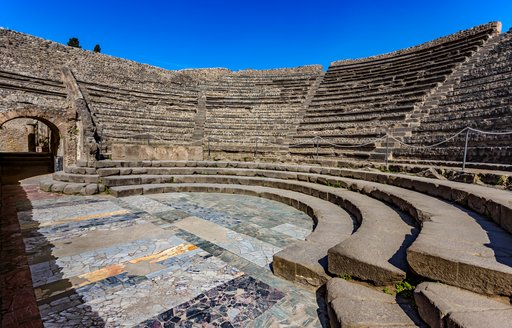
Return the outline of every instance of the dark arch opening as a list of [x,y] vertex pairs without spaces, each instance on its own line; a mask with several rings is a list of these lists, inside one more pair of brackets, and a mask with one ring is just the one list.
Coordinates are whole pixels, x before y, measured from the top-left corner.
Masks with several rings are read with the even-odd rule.
[[55,165],[62,163],[63,148],[61,134],[57,126],[46,119],[38,117],[17,116],[9,119],[0,125],[0,161],[0,175],[2,184],[16,184],[19,180],[38,175],[50,173],[55,171],[55,166],[61,167],[61,165]]

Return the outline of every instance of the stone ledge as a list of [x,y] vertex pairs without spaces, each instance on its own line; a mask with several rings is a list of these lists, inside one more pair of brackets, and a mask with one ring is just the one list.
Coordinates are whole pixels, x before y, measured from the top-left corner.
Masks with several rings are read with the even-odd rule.
[[424,321],[432,327],[448,327],[475,328],[480,327],[497,328],[508,327],[512,321],[512,306],[509,304],[458,288],[439,283],[425,282],[417,286],[415,290],[414,296],[420,315]]
[[339,278],[333,278],[327,284],[327,300],[331,327],[398,327],[426,327],[416,313],[412,304],[397,299],[393,296],[384,293],[358,284],[349,282]]

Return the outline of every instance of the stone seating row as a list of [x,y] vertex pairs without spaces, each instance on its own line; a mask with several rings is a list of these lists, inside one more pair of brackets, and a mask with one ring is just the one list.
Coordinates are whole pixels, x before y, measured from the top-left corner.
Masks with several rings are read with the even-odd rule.
[[129,99],[136,99],[141,102],[162,101],[173,101],[186,104],[197,102],[198,92],[197,90],[188,90],[184,87],[181,89],[172,89],[172,87],[167,87],[167,89],[155,91],[144,91],[133,89],[128,89],[109,86],[104,86],[98,87],[98,85],[84,82],[79,82],[92,98],[107,98],[111,100],[116,100],[121,101]]
[[253,100],[244,100],[228,101],[224,101],[212,102],[207,98],[205,107],[209,109],[247,108],[258,107],[258,108],[283,106],[290,107],[298,107],[303,103],[303,99],[297,99],[291,102],[290,99],[282,98],[274,101],[270,100],[262,100],[261,98]]
[[308,118],[312,117],[317,118],[328,117],[336,120],[346,118],[350,120],[354,116],[357,118],[358,115],[370,115],[378,113],[380,116],[393,115],[389,112],[408,112],[414,109],[414,105],[406,103],[404,104],[397,103],[396,105],[392,105],[385,107],[365,108],[360,108],[354,107],[349,111],[337,111],[337,108],[326,109],[322,111],[313,111],[307,112],[304,116],[304,118]]
[[193,126],[180,124],[175,124],[175,122],[171,122],[159,124],[147,124],[143,126],[134,126],[135,120],[131,122],[118,122],[112,121],[112,125],[106,127],[101,124],[99,125],[104,127],[104,132],[114,132],[116,131],[120,132],[124,130],[126,138],[131,135],[143,133],[148,134],[152,134],[164,137],[170,138],[175,137],[181,133],[192,133],[194,128]]
[[222,89],[226,86],[230,86],[242,88],[247,87],[251,88],[256,87],[264,87],[277,86],[281,88],[303,86],[301,85],[312,83],[317,76],[316,72],[311,74],[308,74],[299,76],[295,76],[288,74],[284,74],[278,77],[265,74],[256,78],[245,76],[230,76],[229,78],[226,76],[219,79],[216,79],[205,81],[203,85],[206,90]]
[[491,99],[487,101],[474,104],[462,103],[457,106],[440,108],[438,107],[430,109],[429,115],[422,120],[426,123],[446,120],[443,114],[446,114],[447,118],[458,117],[462,118],[467,117],[475,117],[479,116],[486,117],[486,116],[493,117],[493,115],[501,115],[509,113],[507,103],[500,100]]
[[390,78],[394,80],[406,80],[417,78],[428,77],[433,78],[437,76],[443,75],[443,71],[451,70],[454,65],[463,61],[478,48],[474,47],[467,51],[457,54],[453,54],[445,58],[435,58],[435,55],[429,58],[422,59],[418,58],[418,61],[408,64],[400,64],[400,61],[391,65],[379,65],[358,71],[353,71],[345,69],[338,69],[335,67],[329,72],[328,81],[333,85],[339,83],[355,83],[366,80],[374,81],[385,81]]
[[[336,129],[322,130],[321,126],[317,130],[319,131],[315,135],[322,138],[326,138],[328,140],[341,140],[345,139],[349,140],[356,139],[365,142],[372,141],[372,139],[381,137],[385,135],[385,130],[381,129],[383,128],[376,123],[373,127],[369,128],[362,126],[350,129]],[[306,134],[299,134],[295,137],[301,137],[306,138],[310,135]]]
[[196,97],[198,92],[197,86],[193,85],[174,85],[170,84],[157,89],[145,89],[129,88],[125,86],[119,86],[109,85],[81,80],[78,80],[79,84],[92,91],[103,92],[130,96],[131,94],[144,97],[148,97],[177,96],[191,99]]
[[422,84],[406,84],[399,81],[394,83],[384,84],[378,84],[372,83],[362,87],[358,90],[353,90],[351,87],[344,90],[335,89],[326,91],[324,88],[315,94],[315,103],[320,102],[327,102],[330,100],[335,101],[354,99],[354,100],[361,99],[361,101],[367,101],[382,99],[386,99],[386,95],[398,94],[406,96],[411,95],[418,95],[418,91],[422,91],[426,88],[435,87],[439,83],[444,81],[444,77],[428,81],[424,80]]
[[[182,133],[178,133],[175,135],[163,134],[159,134],[156,132],[150,132],[146,129],[130,130],[129,131],[123,130],[118,130],[111,128],[103,128],[102,132],[103,144],[110,145],[115,142],[125,143],[130,139],[140,139],[145,141],[148,139],[146,136],[150,135],[150,142],[154,140],[163,140],[171,142],[175,141],[190,142],[193,132],[194,131],[182,131]],[[100,125],[101,129],[103,127]]]
[[452,54],[447,59],[443,58],[435,58],[435,54],[430,58],[425,58],[423,62],[419,61],[408,65],[406,64],[402,65],[398,62],[392,66],[378,65],[374,67],[362,70],[358,72],[344,69],[342,70],[337,70],[334,68],[329,72],[328,78],[328,82],[335,84],[339,83],[339,79],[343,81],[343,83],[367,80],[379,79],[384,77],[400,75],[411,71],[424,72],[428,73],[430,69],[438,72],[444,69],[452,68],[458,63],[464,62],[467,57],[472,55],[478,48],[478,46],[474,46],[465,50],[465,52]]
[[245,84],[221,83],[217,85],[200,85],[204,90],[205,94],[214,96],[230,95],[234,96],[238,95],[267,94],[269,95],[282,93],[291,94],[307,89],[315,79],[309,79],[298,81],[292,84],[288,84],[276,83],[270,80],[260,84],[252,84],[254,83]]
[[400,78],[395,75],[392,75],[380,78],[377,77],[373,79],[363,79],[359,81],[334,80],[324,79],[322,84],[319,87],[318,97],[324,97],[330,95],[334,96],[341,95],[350,95],[352,89],[355,94],[364,94],[365,90],[369,92],[377,92],[388,89],[404,89],[404,91],[418,89],[425,85],[438,83],[443,81],[443,77],[450,73],[453,69],[444,69],[435,73],[422,71],[409,73],[412,76]]
[[509,197],[509,193],[480,186],[470,185],[448,181],[434,180],[426,178],[407,176],[397,174],[350,169],[312,166],[307,165],[242,162],[199,161],[100,161],[94,164],[97,169],[103,168],[122,167],[194,167],[198,166],[217,167],[235,167],[239,168],[273,170],[319,173],[323,174],[377,182],[426,193],[432,196],[455,202],[461,205],[466,206],[480,214],[492,217],[497,223],[504,224],[512,234],[512,222],[507,221],[511,219],[512,201]]
[[176,117],[171,120],[167,118],[161,116],[157,118],[152,115],[128,115],[124,116],[116,115],[109,115],[101,114],[97,116],[104,122],[116,123],[139,124],[143,124],[146,126],[168,126],[185,128],[190,127],[194,127],[193,117],[189,116]]
[[512,319],[512,308],[507,301],[493,299],[455,287],[435,282],[424,282],[417,286],[414,292],[415,306],[407,301],[404,297],[389,295],[368,287],[338,278],[332,278],[327,284],[327,300],[331,327],[453,327],[476,328],[483,327],[496,328],[507,327]]
[[[324,98],[315,100],[310,106],[311,107],[307,110],[311,112],[317,111],[321,111],[333,106],[340,107],[354,107],[358,108],[359,107],[384,106],[388,104],[407,102],[415,103],[425,95],[425,90],[403,93],[399,90],[395,92],[393,91],[388,94],[387,92],[383,92],[381,96],[374,97],[370,94],[367,94],[361,97],[355,95],[351,95],[344,99],[338,98],[328,99]],[[401,97],[398,99],[394,98],[393,94],[397,94]]]
[[[342,113],[336,114],[335,110],[332,113],[320,115],[315,115],[309,114],[303,118],[306,119],[312,124],[327,122],[337,123],[340,122],[351,122],[368,121],[370,120],[377,121],[379,117],[384,117],[387,119],[401,119],[405,115],[404,112],[410,111],[413,107],[407,107],[399,108],[395,107],[393,112],[384,112],[379,109],[372,110],[362,110],[357,113]],[[300,125],[298,129],[301,129]]]
[[456,106],[461,103],[477,103],[495,100],[499,100],[506,103],[510,102],[507,89],[511,87],[504,87],[491,90],[483,90],[477,93],[469,93],[465,95],[450,95],[448,99],[441,102],[438,106],[447,107]]
[[[412,245],[407,248],[407,261],[411,269],[419,275],[481,293],[512,295],[512,264],[507,259],[510,251],[507,245],[512,245],[512,236],[491,222],[480,217],[420,193],[395,187],[343,178],[330,178],[328,182],[332,185],[337,183],[348,189],[358,191],[394,205],[408,213],[422,224],[421,232]],[[363,231],[356,235],[358,239],[353,238],[351,243],[346,242],[329,252],[329,272],[341,274],[350,274],[365,280],[388,283],[378,279],[397,279],[400,275],[392,275],[387,271],[375,269],[377,260],[372,257],[379,252],[386,262],[394,262],[388,254],[395,255],[398,250],[395,246],[405,244],[404,238],[393,238],[393,231],[403,236],[405,232],[392,225],[388,227],[396,230],[389,231],[381,224],[377,223],[374,229],[369,228],[367,234]],[[265,176],[265,172],[250,172],[234,169],[235,175],[218,175],[224,172],[207,175],[161,176],[105,178],[103,180],[113,195],[121,195],[131,189],[125,186],[131,183],[151,184],[151,182],[160,183],[162,178],[172,178],[173,183],[226,183],[270,186],[291,189],[294,183],[286,182],[286,186],[279,185],[280,181],[263,178],[252,179],[239,177],[244,173]],[[388,232],[383,237],[387,236],[388,240],[394,239],[394,244],[387,249],[385,241],[379,241],[378,236],[384,231]],[[302,177],[317,182],[322,176],[304,173]],[[122,189],[111,185],[116,183],[123,184]],[[366,253],[364,249],[375,247],[372,252]],[[400,256],[396,256],[395,263],[400,262]],[[302,182],[299,190],[306,190]],[[272,176],[281,177],[273,171]],[[375,245],[370,245],[370,240],[375,241]],[[366,260],[365,253],[371,258]],[[366,261],[372,263],[365,266]],[[290,179],[290,173],[285,175]]]
[[87,91],[91,99],[96,100],[107,99],[110,101],[119,101],[123,102],[128,101],[137,101],[142,103],[167,102],[172,102],[181,104],[186,105],[194,105],[197,101],[198,94],[193,95],[167,94],[161,94],[157,95],[151,94],[141,94],[140,92],[134,93],[117,92],[117,89],[113,89],[112,91],[98,91],[85,88]]
[[479,45],[483,41],[488,40],[490,36],[499,32],[499,28],[497,24],[486,26],[480,26],[476,28],[484,28],[475,33],[470,30],[464,31],[439,39],[429,42],[407,49],[401,50],[387,54],[355,60],[343,60],[332,63],[333,66],[344,71],[353,70],[367,70],[372,67],[396,65],[398,63],[404,63],[413,62],[419,59],[422,61],[438,54],[445,57],[455,54],[460,53],[462,49],[475,45]]
[[461,81],[468,85],[476,84],[480,84],[483,82],[491,82],[502,79],[507,79],[511,75],[510,61],[498,64],[482,66],[468,70],[467,74],[461,77]]
[[[340,133],[341,130],[346,132],[358,130],[362,125],[359,121],[351,121],[349,122],[337,122],[329,123],[317,122],[311,123],[306,127],[304,126],[297,130],[296,138],[303,136],[311,136],[307,131],[323,131],[327,132],[325,134],[322,132],[322,135],[327,135],[335,134]],[[375,129],[383,127],[387,127],[385,122],[376,121],[371,128],[364,128],[367,129]],[[400,121],[398,118],[396,121]]]
[[[137,106],[128,110],[127,107],[120,104],[104,103],[95,103],[102,106],[103,111],[96,111],[97,107],[92,107],[96,114],[108,116],[108,115],[132,117],[136,118],[143,117],[154,119],[167,120],[171,119],[179,121],[180,120],[188,120],[194,117],[197,109],[177,107],[173,105],[171,106],[160,105],[152,106]],[[164,117],[172,112],[172,117]]]
[[452,94],[455,95],[461,96],[483,91],[489,92],[497,91],[501,88],[506,88],[511,86],[510,78],[512,75],[512,69],[509,74],[499,74],[498,79],[494,79],[490,81],[484,80],[477,81],[473,80],[471,82],[467,81],[462,81],[453,92]]
[[0,88],[9,90],[25,92],[27,93],[41,95],[54,97],[63,98],[67,97],[67,93],[63,85],[59,85],[55,83],[45,83],[40,79],[32,80],[34,79],[20,80],[13,79],[10,77],[6,77],[0,76]]
[[24,88],[28,90],[43,90],[52,93],[60,94],[66,92],[65,87],[62,81],[28,76],[28,75],[14,73],[0,70],[0,82],[3,87],[19,88],[23,89]]
[[[409,159],[411,158],[423,160],[430,160],[434,159],[438,161],[454,161],[461,163],[463,159],[463,149],[459,146],[445,147],[423,149],[402,148],[393,150],[393,156],[397,159]],[[485,146],[481,147],[468,147],[466,160],[469,162],[480,163],[487,163],[492,164],[501,162],[510,163],[512,159],[512,147],[508,146]]]

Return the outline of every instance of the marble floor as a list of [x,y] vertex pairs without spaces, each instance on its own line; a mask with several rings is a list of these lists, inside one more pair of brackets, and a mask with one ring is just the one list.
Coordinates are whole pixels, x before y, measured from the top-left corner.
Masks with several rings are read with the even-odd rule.
[[300,239],[304,239],[312,230],[312,219],[301,212],[277,202],[251,196],[199,193],[172,193],[129,197],[117,199],[109,196],[54,196],[31,190],[25,198],[16,202],[17,217],[38,308],[44,327],[321,327],[326,325],[322,298],[273,275],[271,269],[272,255]]

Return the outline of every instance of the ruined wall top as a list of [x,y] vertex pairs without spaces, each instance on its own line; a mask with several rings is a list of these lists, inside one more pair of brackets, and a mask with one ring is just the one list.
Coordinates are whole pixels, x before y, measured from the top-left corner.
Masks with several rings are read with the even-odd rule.
[[340,66],[358,63],[370,62],[374,60],[378,60],[411,53],[452,41],[461,39],[486,31],[491,31],[491,34],[497,34],[501,33],[502,24],[498,21],[496,21],[474,27],[466,30],[462,30],[453,34],[435,39],[431,41],[411,47],[402,49],[384,54],[356,59],[348,59],[331,62],[331,66]]
[[188,69],[182,70],[169,70],[153,66],[90,51],[71,47],[15,31],[0,28],[0,67],[10,72],[53,80],[61,80],[60,66],[65,66],[71,68],[77,80],[87,82],[147,91],[168,89],[171,85],[182,86],[196,86],[202,82],[227,76],[254,76],[277,75],[312,74],[321,74],[323,68],[319,65],[269,70],[245,70],[234,72],[225,68]]

